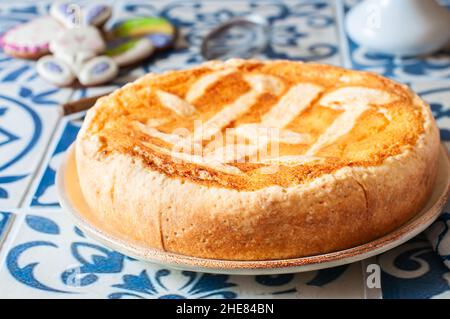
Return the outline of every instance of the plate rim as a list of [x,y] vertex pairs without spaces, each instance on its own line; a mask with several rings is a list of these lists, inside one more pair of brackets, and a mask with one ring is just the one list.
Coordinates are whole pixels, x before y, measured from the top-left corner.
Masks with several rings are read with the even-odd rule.
[[[386,235],[367,243],[343,250],[329,253],[304,257],[284,259],[252,261],[211,259],[189,256],[160,250],[156,248],[145,247],[130,243],[109,234],[98,228],[85,219],[72,202],[69,193],[66,188],[65,177],[70,158],[75,161],[75,141],[68,149],[61,164],[56,173],[56,186],[60,204],[63,210],[67,211],[76,225],[86,234],[93,239],[123,254],[142,261],[178,269],[222,274],[243,275],[263,275],[290,273],[309,271],[338,266],[355,262],[377,255],[398,246],[412,238],[430,226],[440,214],[447,201],[450,194],[450,179],[447,178],[446,191],[444,184],[436,200],[426,212],[422,211],[406,223]],[[438,158],[445,161],[447,177],[450,175],[450,161],[447,149],[441,144]]]

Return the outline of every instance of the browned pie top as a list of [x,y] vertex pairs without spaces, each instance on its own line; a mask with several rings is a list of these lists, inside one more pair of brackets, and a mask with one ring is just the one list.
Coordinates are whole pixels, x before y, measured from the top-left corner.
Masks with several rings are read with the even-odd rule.
[[207,63],[192,69],[147,76],[98,101],[85,132],[86,138],[94,138],[101,143],[99,158],[116,153],[125,153],[142,160],[145,165],[166,175],[206,184],[243,190],[254,190],[273,185],[290,186],[304,182],[346,166],[368,166],[379,165],[385,159],[413,146],[424,129],[424,117],[419,106],[413,104],[413,96],[406,87],[374,74],[353,71],[331,66],[285,61],[262,62],[258,61],[231,60],[225,63],[219,62]]

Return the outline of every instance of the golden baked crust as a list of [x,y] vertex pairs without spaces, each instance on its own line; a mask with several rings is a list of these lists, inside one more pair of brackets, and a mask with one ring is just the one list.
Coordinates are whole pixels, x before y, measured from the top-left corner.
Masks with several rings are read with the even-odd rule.
[[405,222],[421,208],[433,185],[436,173],[439,138],[437,129],[428,106],[405,86],[371,73],[351,71],[331,66],[285,61],[230,60],[226,62],[210,62],[189,70],[168,72],[160,75],[150,74],[99,100],[88,113],[77,140],[76,154],[81,186],[87,201],[95,213],[87,217],[99,227],[115,235],[139,244],[189,255],[209,258],[250,260],[298,257],[346,248],[369,241],[386,233]]

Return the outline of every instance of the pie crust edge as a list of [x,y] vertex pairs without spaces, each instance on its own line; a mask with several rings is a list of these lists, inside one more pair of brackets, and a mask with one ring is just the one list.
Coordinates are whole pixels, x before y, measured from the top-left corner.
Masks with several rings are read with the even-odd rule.
[[114,236],[139,245],[197,257],[234,260],[258,260],[291,258],[321,254],[348,248],[371,241],[397,228],[416,214],[423,206],[432,190],[436,176],[439,147],[439,132],[428,105],[411,91],[415,105],[422,109],[424,130],[413,147],[386,159],[381,165],[365,167],[344,167],[330,174],[323,175],[307,183],[289,187],[271,186],[253,191],[240,191],[228,188],[209,187],[186,179],[172,178],[149,168],[129,154],[113,154],[100,160],[97,156],[98,147],[97,142],[83,137],[85,129],[96,108],[89,112],[76,143],[76,158],[81,188],[91,210],[85,217],[97,227]]

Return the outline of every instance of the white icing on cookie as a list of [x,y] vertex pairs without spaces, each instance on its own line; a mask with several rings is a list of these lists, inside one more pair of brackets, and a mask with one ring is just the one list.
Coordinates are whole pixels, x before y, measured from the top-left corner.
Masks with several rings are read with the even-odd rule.
[[102,4],[92,4],[84,6],[81,6],[72,2],[65,1],[61,2],[57,2],[53,3],[50,9],[50,14],[61,23],[68,28],[90,25],[97,26],[101,26],[111,17],[112,11],[110,6]]
[[133,39],[126,42],[118,45],[106,51],[106,54],[112,58],[119,66],[124,66],[136,63],[145,59],[151,55],[154,51],[154,47],[152,43],[149,39],[145,38],[141,38],[139,39]]
[[99,31],[95,27],[89,26],[68,29],[58,34],[56,38],[50,42],[50,50],[54,55],[70,64],[75,72],[83,63],[101,53],[105,50],[106,45]]
[[49,55],[39,59],[36,65],[36,69],[39,75],[46,80],[51,83],[60,86],[65,86],[71,84],[75,79],[75,75],[70,68],[64,61],[53,56]]
[[84,85],[88,86],[95,85],[107,82],[111,80],[117,76],[118,72],[118,67],[114,60],[106,56],[100,56],[92,59],[85,63],[81,68],[77,74],[79,82]]
[[37,55],[48,52],[49,42],[57,37],[60,32],[63,31],[63,27],[50,16],[45,16],[30,21],[24,24],[19,25],[6,32],[2,39],[2,44],[7,51],[14,52],[35,54]]

